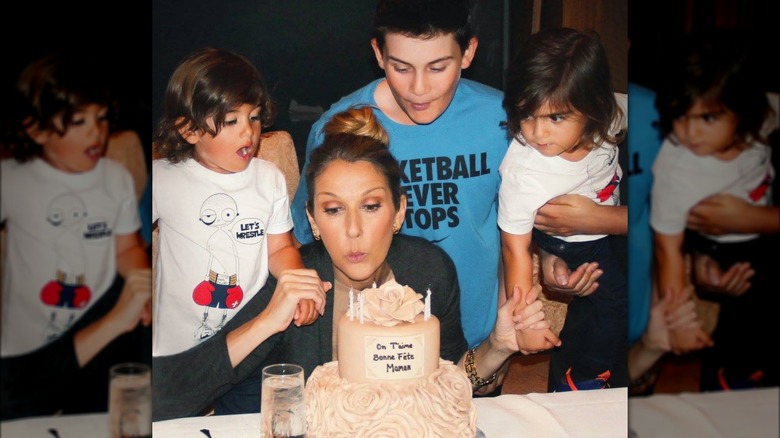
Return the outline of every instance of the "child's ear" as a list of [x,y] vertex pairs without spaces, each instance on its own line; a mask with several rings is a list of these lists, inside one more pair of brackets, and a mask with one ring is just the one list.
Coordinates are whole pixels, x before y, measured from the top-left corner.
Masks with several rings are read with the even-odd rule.
[[[179,129],[180,135],[189,143],[193,145],[199,141],[201,136],[198,130],[192,128],[192,123],[188,122]],[[184,121],[184,117],[180,117],[176,122],[177,125]]]
[[50,130],[46,129],[40,129],[40,122],[30,123],[30,118],[24,120],[24,125],[26,126],[25,130],[28,136],[36,143],[42,145],[49,139],[52,134]]

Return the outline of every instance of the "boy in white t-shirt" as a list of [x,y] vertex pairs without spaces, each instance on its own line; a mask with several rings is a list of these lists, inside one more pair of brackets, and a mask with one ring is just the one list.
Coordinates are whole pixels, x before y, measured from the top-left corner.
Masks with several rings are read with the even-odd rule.
[[[765,256],[776,249],[778,220],[775,212],[774,233],[764,234],[751,233],[705,234],[686,229],[686,221],[691,208],[704,199],[716,194],[729,194],[757,208],[772,209],[771,186],[776,174],[771,161],[771,149],[761,141],[761,128],[771,110],[761,81],[758,67],[751,58],[746,43],[735,35],[725,34],[702,38],[691,37],[682,43],[679,61],[672,58],[657,94],[656,104],[660,117],[660,129],[665,138],[654,164],[650,224],[654,232],[658,290],[671,294],[670,312],[690,298],[690,293],[686,292],[685,251],[703,254],[715,260],[724,272],[736,263],[749,262],[755,272],[748,289],[731,296],[714,293],[705,296],[721,303],[717,326],[712,336],[713,346],[702,351],[702,390],[726,389],[747,386],[777,385],[775,356],[763,343],[762,336],[773,330],[774,307],[770,301],[772,288],[769,279],[777,263]],[[711,345],[709,335],[700,328],[693,330],[674,330],[670,332],[670,347],[679,352],[691,351]]]
[[17,102],[5,102],[13,109],[12,134],[3,144],[3,159],[0,165],[0,222],[7,232],[2,284],[2,300],[1,411],[2,420],[25,416],[91,412],[107,409],[107,369],[116,362],[149,361],[148,347],[151,334],[151,269],[138,232],[140,225],[132,176],[121,164],[104,157],[116,100],[103,72],[106,61],[87,50],[47,54],[27,65],[17,81]]
[[[159,228],[158,257],[155,268],[155,331],[152,356],[166,356],[186,351],[216,333],[265,283],[269,273],[278,278],[284,270],[303,269],[303,263],[291,235],[292,223],[284,175],[274,164],[254,157],[259,147],[261,129],[273,121],[274,108],[259,71],[244,57],[225,50],[206,48],[195,52],[181,62],[170,79],[165,98],[165,114],[159,124],[155,138],[155,157],[153,172],[152,220]],[[302,300],[294,319],[296,325],[310,324],[319,316],[312,300]],[[303,275],[316,276],[312,271],[305,271]]]
[[[513,140],[499,169],[502,178],[499,194],[498,224],[500,228],[506,290],[517,286],[524,295],[533,285],[532,243],[566,261],[572,270],[585,262],[596,262],[603,271],[597,291],[589,296],[575,296],[568,305],[565,323],[560,335],[562,345],[551,351],[548,391],[557,391],[600,388],[607,386],[627,386],[626,348],[627,308],[626,278],[606,234],[559,236],[548,235],[533,227],[537,210],[554,197],[566,194],[578,194],[586,197],[598,205],[619,208],[618,185],[622,176],[618,160],[617,138],[612,134],[622,117],[612,88],[607,57],[597,35],[566,28],[556,28],[535,33],[522,45],[515,61],[509,68],[504,101],[508,128]],[[527,343],[534,332],[518,331],[516,335]]]

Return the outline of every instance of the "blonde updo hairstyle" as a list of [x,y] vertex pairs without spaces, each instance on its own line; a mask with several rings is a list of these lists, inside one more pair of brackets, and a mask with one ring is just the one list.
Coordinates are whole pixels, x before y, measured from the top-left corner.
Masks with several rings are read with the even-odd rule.
[[377,119],[371,107],[367,106],[349,108],[333,116],[326,124],[323,129],[325,136],[323,143],[311,153],[305,172],[308,192],[308,198],[306,204],[308,212],[313,214],[313,197],[315,193],[316,180],[330,163],[337,160],[341,160],[351,163],[366,161],[385,176],[392,195],[393,203],[397,211],[400,207],[400,202],[403,191],[401,184],[402,171],[398,162],[389,151],[389,136]]

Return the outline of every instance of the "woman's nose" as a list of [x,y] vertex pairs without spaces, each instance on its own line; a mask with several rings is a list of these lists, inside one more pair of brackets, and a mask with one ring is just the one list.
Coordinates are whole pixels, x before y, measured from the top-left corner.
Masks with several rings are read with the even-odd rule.
[[348,214],[347,217],[346,230],[348,238],[355,238],[359,237],[362,233],[362,226],[360,218],[358,214]]

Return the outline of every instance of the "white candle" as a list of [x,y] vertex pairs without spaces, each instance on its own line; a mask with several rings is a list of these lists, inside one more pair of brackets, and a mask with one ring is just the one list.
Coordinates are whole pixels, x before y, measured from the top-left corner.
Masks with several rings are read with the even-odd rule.
[[362,291],[359,295],[359,311],[360,323],[363,324],[364,322],[363,308],[364,306],[364,295]]
[[424,318],[426,321],[430,318],[431,312],[431,291],[428,287],[424,311]]
[[349,303],[348,314],[350,321],[354,321],[354,304],[353,289],[351,285],[349,292]]

